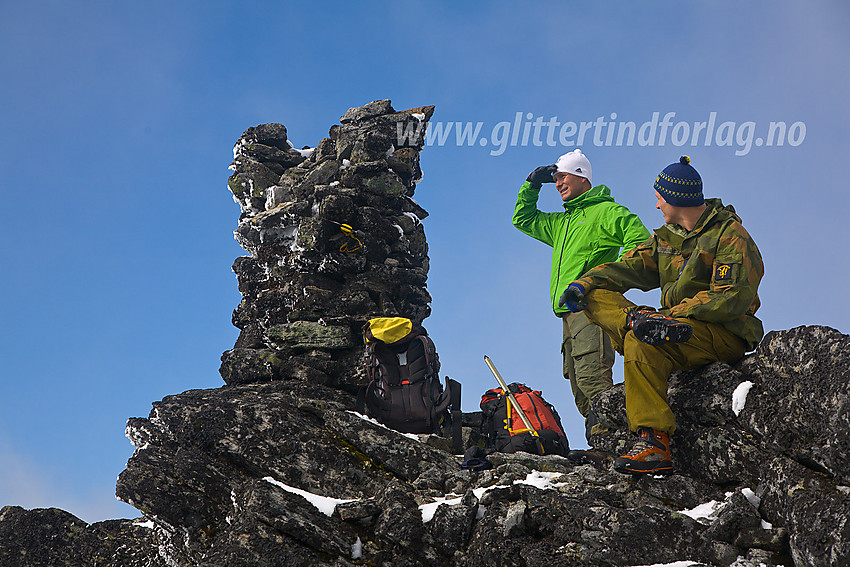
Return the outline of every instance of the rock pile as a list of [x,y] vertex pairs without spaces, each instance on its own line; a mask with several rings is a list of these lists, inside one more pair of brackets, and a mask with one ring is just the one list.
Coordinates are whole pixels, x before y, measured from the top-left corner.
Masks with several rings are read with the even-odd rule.
[[238,258],[233,266],[244,299],[233,314],[233,324],[242,331],[233,349],[222,355],[221,375],[228,385],[291,378],[352,389],[363,382],[361,326],[371,317],[403,315],[419,323],[430,314],[430,296],[427,291],[428,253],[422,221],[428,214],[411,198],[422,175],[419,163],[426,125],[435,108],[431,106],[395,112],[387,99],[350,109],[314,149],[294,150],[283,124],[266,124],[247,129],[234,147],[233,174],[227,183],[243,213],[234,235],[250,256]]
[[[664,478],[634,478],[613,472],[610,459],[583,463],[556,456],[491,455],[492,470],[463,471],[442,437],[403,435],[354,412],[359,324],[373,314],[404,314],[420,321],[429,313],[424,281],[428,258],[421,226],[408,214],[425,218],[409,197],[420,174],[414,158],[419,148],[387,145],[388,125],[396,116],[427,120],[431,109],[394,113],[386,100],[350,110],[308,157],[290,148],[280,124],[248,129],[238,143],[231,187],[243,210],[237,236],[251,255],[235,262],[244,299],[233,318],[242,332],[235,348],[223,356],[222,374],[229,385],[217,389],[188,391],[156,402],[148,418],[130,418],[126,432],[137,449],[117,483],[117,496],[140,510],[142,518],[87,524],[64,511],[4,507],[0,513],[0,566],[7,567],[66,565],[73,567],[240,567],[309,566],[476,567],[493,565],[565,567],[643,565],[825,566],[850,564],[850,338],[830,328],[810,326],[769,333],[757,350],[733,367],[720,363],[672,376],[669,397],[680,424],[672,443],[678,473]],[[631,440],[626,433],[622,385],[593,400],[596,412],[612,433],[593,440],[616,456]],[[350,224],[363,247],[359,254],[339,250],[349,239],[334,222]],[[392,161],[407,156],[409,170]]]

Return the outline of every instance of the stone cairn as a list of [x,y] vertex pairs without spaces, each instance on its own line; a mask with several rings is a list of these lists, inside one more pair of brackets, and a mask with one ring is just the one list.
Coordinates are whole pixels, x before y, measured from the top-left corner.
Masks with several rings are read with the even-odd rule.
[[243,298],[233,315],[233,323],[241,332],[233,348],[222,355],[221,375],[228,385],[287,379],[297,379],[354,390],[366,380],[362,362],[362,327],[370,317],[403,315],[420,324],[430,313],[430,296],[425,286],[428,272],[428,251],[422,221],[428,214],[411,198],[422,175],[419,163],[427,123],[434,111],[433,105],[396,112],[386,99],[349,109],[314,148],[294,149],[283,124],[265,124],[246,129],[235,145],[229,187],[242,211],[235,237],[249,255],[237,258],[233,266]]

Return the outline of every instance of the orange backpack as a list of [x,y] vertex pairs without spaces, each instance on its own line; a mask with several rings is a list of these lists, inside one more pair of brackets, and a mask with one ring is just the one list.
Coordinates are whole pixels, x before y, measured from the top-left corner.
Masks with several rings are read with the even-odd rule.
[[[534,436],[525,426],[518,413],[511,405],[510,399],[501,388],[487,390],[482,397],[480,405],[483,415],[482,429],[487,441],[487,447],[499,452],[513,453],[519,450],[540,455],[540,446]],[[508,386],[542,443],[544,454],[554,454],[566,456],[569,451],[569,444],[557,412],[553,406],[544,400],[540,391],[533,390],[521,383],[512,383]]]

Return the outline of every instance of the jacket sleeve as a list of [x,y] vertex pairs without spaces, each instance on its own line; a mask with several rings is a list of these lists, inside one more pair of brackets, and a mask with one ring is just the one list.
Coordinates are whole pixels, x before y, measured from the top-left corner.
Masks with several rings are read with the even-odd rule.
[[660,281],[657,259],[657,243],[654,235],[622,255],[618,261],[600,265],[590,270],[575,282],[583,286],[586,292],[596,288],[622,292],[635,288],[647,291],[659,287]]
[[555,232],[552,216],[558,214],[542,212],[537,207],[537,202],[539,197],[540,187],[527,181],[520,188],[512,220],[513,225],[522,232],[550,246],[554,246]]
[[749,234],[739,222],[734,222],[724,229],[718,240],[718,246],[713,261],[711,277],[708,290],[698,292],[694,297],[684,300],[670,309],[670,315],[678,317],[685,316],[708,322],[723,323],[754,314],[759,306],[757,289],[764,272],[764,265],[759,251]]
[[607,217],[606,221],[602,226],[606,238],[610,239],[611,244],[622,248],[620,258],[638,245],[650,238],[650,234],[637,215],[631,212],[624,206],[618,205],[616,210],[612,214]]

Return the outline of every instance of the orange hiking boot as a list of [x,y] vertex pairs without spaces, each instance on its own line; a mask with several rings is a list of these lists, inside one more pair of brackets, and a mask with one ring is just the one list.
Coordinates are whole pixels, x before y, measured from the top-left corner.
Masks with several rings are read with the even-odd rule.
[[662,345],[666,342],[677,343],[685,342],[691,337],[693,330],[691,326],[659,312],[643,307],[633,307],[627,313],[626,322],[633,332],[636,338],[645,343],[654,346]]
[[628,474],[671,474],[674,469],[669,447],[669,438],[667,433],[647,427],[639,427],[637,432],[639,439],[628,454],[618,457],[614,462],[613,466],[616,471]]

